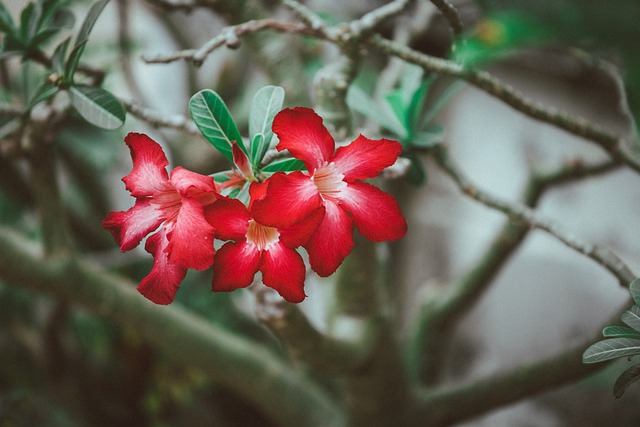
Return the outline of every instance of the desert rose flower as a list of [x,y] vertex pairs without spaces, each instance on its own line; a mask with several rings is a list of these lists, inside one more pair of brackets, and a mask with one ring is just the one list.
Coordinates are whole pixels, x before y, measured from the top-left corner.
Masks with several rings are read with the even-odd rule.
[[[301,302],[305,298],[304,285],[306,269],[302,258],[295,248],[305,244],[321,222],[324,215],[323,209],[319,207],[310,211],[307,216],[283,228],[266,226],[256,221],[252,215],[253,201],[264,198],[264,190],[268,183],[261,184],[255,183],[250,187],[251,202],[248,210],[238,199],[220,198],[211,209],[206,212],[210,222],[216,224],[215,237],[221,240],[229,240],[217,251],[213,269],[212,291],[231,291],[249,286],[253,281],[255,275],[259,270],[262,274],[262,283],[276,290],[287,301],[295,303]],[[279,212],[273,211],[264,215],[267,220],[271,216],[280,216]]]
[[394,197],[361,180],[375,177],[385,168],[394,164],[401,151],[400,143],[388,139],[371,140],[361,135],[348,145],[335,149],[335,141],[323,124],[322,119],[313,110],[301,107],[279,111],[273,121],[273,131],[279,138],[278,151],[287,149],[292,156],[303,161],[308,172],[277,173],[270,177],[266,197],[255,202],[252,212],[255,218],[263,224],[278,227],[286,227],[300,220],[319,207],[325,210],[324,219],[304,247],[308,251],[310,266],[321,276],[329,276],[334,272],[353,248],[353,230],[354,224],[365,238],[376,242],[401,239],[406,233],[408,226]]
[[189,268],[204,270],[212,265],[214,257],[214,228],[205,217],[205,209],[211,206],[219,197],[213,178],[189,171],[181,167],[174,168],[170,177],[166,169],[168,161],[160,145],[146,135],[137,133],[129,133],[124,140],[130,149],[133,165],[132,172],[123,178],[126,188],[136,200],[134,206],[123,212],[111,212],[103,222],[103,226],[111,233],[123,253],[137,246],[145,236],[150,235],[144,248],[155,257],[151,272],[141,282],[138,287],[139,292],[154,303],[163,304],[171,303],[180,284]]

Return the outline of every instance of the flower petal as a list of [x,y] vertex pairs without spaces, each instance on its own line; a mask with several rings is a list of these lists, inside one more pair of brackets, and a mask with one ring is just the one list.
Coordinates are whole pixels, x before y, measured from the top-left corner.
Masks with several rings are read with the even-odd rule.
[[151,271],[140,283],[137,289],[144,296],[148,299],[157,304],[165,305],[170,304],[173,300],[181,282],[185,277],[187,270],[169,261],[165,248],[169,243],[164,229],[163,229],[149,237],[145,245],[145,249],[154,256],[153,266]]
[[292,156],[303,161],[308,171],[312,172],[330,158],[335,149],[335,141],[323,124],[323,119],[311,109],[302,107],[282,110],[275,116],[272,127],[273,131],[279,138],[278,151],[288,149]]
[[361,180],[376,177],[385,168],[394,164],[402,150],[402,146],[399,142],[387,139],[371,140],[359,134],[358,138],[346,146],[339,147],[336,151],[332,161],[335,165],[335,169],[344,175],[346,181]]
[[304,284],[306,270],[302,258],[299,253],[294,250],[287,247],[281,243],[275,243],[263,252],[260,264],[260,270],[262,273],[262,279],[264,284],[274,289],[286,300],[292,303],[298,303],[305,299]]
[[251,214],[256,221],[264,225],[277,227],[283,229],[301,220],[324,203],[317,188],[309,176],[299,171],[288,174],[279,172],[269,177],[266,197],[253,201],[251,208]]
[[325,203],[326,213],[323,220],[317,230],[306,245],[304,246],[309,255],[309,261],[312,268],[317,274],[323,277],[327,277],[334,273],[344,259],[351,251],[354,245],[353,236],[353,226],[351,217],[340,206],[333,202],[328,201]]
[[109,213],[102,223],[103,227],[111,233],[122,252],[130,250],[137,246],[144,237],[158,228],[163,221],[160,210],[145,199],[137,199],[133,207],[124,212],[113,212]]
[[168,161],[160,145],[145,134],[135,133],[129,133],[125,138],[125,142],[129,147],[133,163],[132,172],[122,179],[126,187],[134,197],[147,197],[166,188],[168,178],[168,174],[166,168]]
[[217,252],[213,268],[212,290],[216,292],[220,291],[227,292],[246,287],[252,283],[259,266],[261,256],[261,252],[256,249],[255,245],[247,244],[246,240],[239,242],[229,242],[223,245]]
[[363,236],[368,239],[377,242],[401,239],[407,232],[407,223],[396,200],[390,195],[369,184],[361,182],[348,183],[347,188],[340,192],[339,199],[343,206],[353,217],[354,222]]
[[187,198],[183,198],[181,207],[175,220],[164,226],[171,228],[167,232],[169,243],[166,249],[169,255],[170,262],[179,265],[184,268],[191,268],[201,270],[209,268],[213,264],[214,251],[213,242],[214,228],[206,219],[204,215],[204,209],[198,201]]
[[254,175],[252,166],[249,159],[247,155],[240,147],[236,141],[232,141],[232,152],[234,164],[241,173],[245,179],[250,181],[254,179]]
[[214,225],[216,238],[222,240],[239,240],[245,238],[247,231],[249,222],[251,219],[249,213],[243,203],[236,199],[222,197],[204,211],[209,222]]
[[281,230],[278,230],[280,234],[279,239],[284,245],[290,248],[295,248],[306,244],[310,238],[318,228],[324,217],[325,213],[324,207],[319,207],[310,213],[307,217],[291,226]]
[[216,185],[212,177],[199,174],[177,166],[171,173],[170,181],[181,196],[198,200],[203,205],[207,205],[213,203],[219,196]]

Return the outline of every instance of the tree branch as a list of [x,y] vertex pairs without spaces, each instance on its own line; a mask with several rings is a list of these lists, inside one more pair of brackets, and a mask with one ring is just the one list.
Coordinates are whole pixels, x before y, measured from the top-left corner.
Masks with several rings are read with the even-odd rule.
[[464,30],[462,21],[458,12],[454,5],[447,0],[430,0],[432,4],[434,4],[443,15],[448,22],[453,32],[454,36],[458,36],[462,34],[463,30]]
[[587,243],[576,237],[567,235],[551,222],[538,217],[534,211],[527,207],[520,204],[509,203],[482,191],[470,183],[467,179],[448,158],[448,153],[444,147],[440,146],[432,150],[433,157],[442,170],[450,177],[464,194],[487,206],[505,213],[510,218],[524,221],[527,225],[547,232],[570,248],[590,258],[605,268],[617,278],[621,286],[627,287],[636,276],[618,256],[606,248]]
[[572,116],[566,112],[557,110],[532,101],[510,86],[503,83],[486,71],[470,70],[455,62],[427,55],[379,36],[374,36],[368,39],[369,44],[389,55],[396,56],[404,60],[420,66],[426,70],[461,78],[504,102],[515,109],[539,121],[549,124],[595,143],[607,152],[615,160],[625,164],[640,173],[640,158],[625,148],[627,144],[620,135],[604,130],[582,118]]
[[192,135],[202,135],[193,121],[181,115],[166,115],[145,107],[135,102],[121,99],[121,101],[128,112],[133,115],[155,127],[162,127],[175,129]]
[[262,347],[206,322],[177,305],[166,307],[155,305],[140,296],[135,290],[135,285],[125,279],[108,273],[82,261],[74,262],[67,258],[43,259],[38,256],[38,249],[14,232],[0,227],[0,276],[8,283],[46,293],[62,300],[67,300],[125,328],[130,328],[157,348],[163,351],[177,363],[200,369],[218,383],[236,391],[250,400],[270,419],[282,426],[343,426],[342,413],[323,392]]
[[366,319],[349,316],[343,316],[333,319],[333,327],[330,335],[325,335],[316,329],[296,305],[288,303],[281,298],[272,290],[263,286],[257,290],[257,316],[287,347],[292,356],[303,362],[327,372],[336,373],[354,372],[371,358],[373,346],[376,341],[377,327],[372,319]]

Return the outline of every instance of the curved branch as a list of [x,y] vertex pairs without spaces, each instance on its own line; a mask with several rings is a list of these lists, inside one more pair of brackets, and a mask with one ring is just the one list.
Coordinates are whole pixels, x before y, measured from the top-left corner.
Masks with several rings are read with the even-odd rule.
[[625,148],[626,143],[620,135],[604,130],[580,117],[572,116],[566,112],[557,110],[532,101],[512,87],[503,83],[486,71],[470,70],[452,61],[427,55],[379,36],[369,38],[369,43],[389,55],[395,56],[420,66],[426,70],[460,78],[470,83],[507,104],[517,110],[539,121],[544,122],[595,143],[607,152],[613,159],[628,166],[640,173],[640,158]]
[[454,5],[447,0],[430,0],[432,4],[436,6],[440,11],[443,15],[449,24],[453,32],[454,36],[458,36],[462,34],[463,30],[464,30],[462,21],[460,16],[457,10]]
[[533,210],[523,205],[505,201],[484,192],[473,185],[466,178],[449,159],[445,147],[436,147],[432,152],[435,160],[441,168],[455,183],[463,193],[483,204],[504,213],[510,218],[519,220],[524,222],[529,226],[545,231],[575,251],[590,258],[605,268],[617,278],[621,286],[626,287],[637,277],[618,256],[606,248],[585,242],[578,238],[566,234],[551,222],[538,217]]
[[125,328],[130,328],[157,348],[163,351],[176,362],[200,369],[209,375],[213,380],[238,392],[253,402],[266,416],[282,426],[343,426],[342,413],[323,392],[265,349],[203,320],[191,314],[177,305],[169,307],[157,306],[141,297],[136,291],[133,283],[83,262],[66,259],[47,260],[38,256],[38,249],[14,232],[0,227],[0,275],[6,282],[46,293],[80,306]]

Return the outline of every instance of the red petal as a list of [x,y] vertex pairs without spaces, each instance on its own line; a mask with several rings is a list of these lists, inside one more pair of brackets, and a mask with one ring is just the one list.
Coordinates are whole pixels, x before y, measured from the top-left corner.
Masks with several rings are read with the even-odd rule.
[[334,273],[344,259],[351,251],[354,245],[353,238],[353,226],[351,217],[339,206],[333,202],[327,201],[325,204],[326,212],[325,216],[317,231],[305,246],[309,255],[309,261],[313,270],[319,275],[323,277],[327,277]]
[[129,133],[125,138],[125,142],[129,147],[133,163],[132,172],[122,179],[126,187],[134,197],[147,197],[166,188],[168,177],[166,169],[168,161],[160,145],[146,135],[137,133]]
[[313,234],[317,229],[324,218],[325,212],[324,205],[311,212],[307,217],[295,224],[283,230],[278,230],[280,234],[279,239],[284,245],[290,248],[294,248],[305,245]]
[[213,273],[212,290],[228,292],[251,285],[255,274],[258,270],[261,256],[261,252],[256,249],[255,245],[248,245],[245,240],[241,242],[229,242],[223,245],[217,252],[213,268]]
[[232,141],[232,152],[234,164],[246,179],[252,180],[254,177],[252,166],[249,159],[247,155],[240,147],[236,141]]
[[346,181],[358,180],[362,180],[375,177],[385,168],[394,164],[402,150],[401,144],[396,141],[384,139],[376,140],[371,140],[361,135],[347,146],[339,147],[336,151],[332,161],[335,165],[336,170],[344,175]]
[[168,244],[164,229],[147,238],[145,249],[154,256],[154,262],[151,272],[142,280],[137,289],[144,296],[156,304],[166,305],[172,302],[181,282],[185,277],[187,270],[175,264],[170,263],[167,255],[165,249]]
[[170,181],[181,196],[198,200],[203,205],[207,205],[213,203],[218,197],[216,185],[212,177],[199,174],[177,166],[171,173]]
[[312,109],[301,107],[282,110],[275,116],[272,127],[273,131],[279,138],[278,150],[288,149],[292,156],[303,161],[307,169],[311,172],[329,160],[335,149],[335,141],[323,124],[323,120]]
[[207,219],[215,228],[215,238],[222,240],[239,240],[245,238],[247,231],[249,222],[251,218],[247,209],[239,200],[222,197],[215,202],[214,204],[207,208],[205,212]]
[[262,279],[264,284],[274,289],[286,300],[293,303],[300,303],[306,296],[304,292],[305,268],[304,263],[301,256],[295,250],[288,248],[279,242],[270,246],[268,250],[263,251],[260,267],[262,274]]
[[142,199],[138,199],[133,206],[128,211],[122,212],[110,212],[102,223],[103,227],[111,233],[123,252],[130,250],[137,246],[144,237],[158,228],[163,221],[161,217],[161,211],[155,206],[149,203],[149,200]]
[[252,202],[251,215],[261,224],[284,229],[301,220],[322,205],[323,201],[317,188],[310,177],[298,171],[287,174],[280,172],[269,178],[266,197]]
[[166,233],[169,240],[167,248],[170,262],[179,265],[184,268],[191,268],[201,270],[209,268],[213,264],[214,250],[213,243],[214,227],[205,219],[204,212],[204,208],[195,200],[187,198],[183,198],[181,207],[175,220],[164,226],[172,228]]
[[338,196],[345,210],[351,213],[358,229],[363,236],[372,241],[387,241],[401,239],[407,232],[407,223],[396,200],[390,195],[369,184],[361,182],[352,182]]

